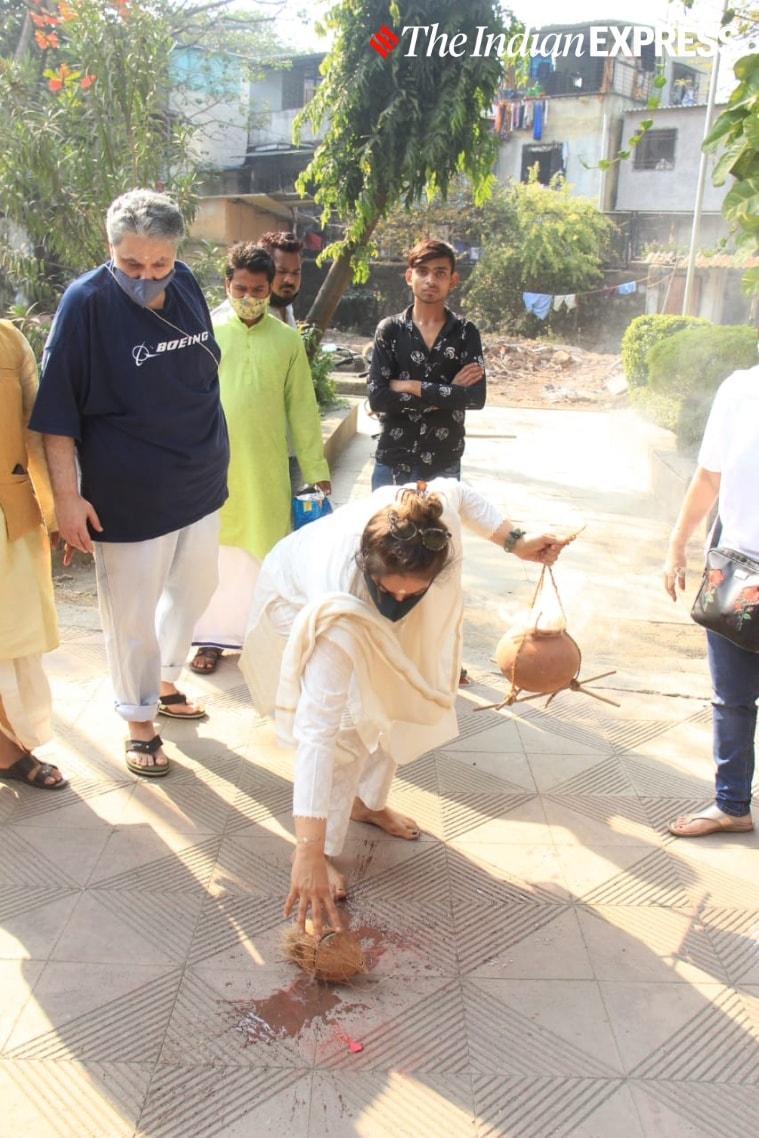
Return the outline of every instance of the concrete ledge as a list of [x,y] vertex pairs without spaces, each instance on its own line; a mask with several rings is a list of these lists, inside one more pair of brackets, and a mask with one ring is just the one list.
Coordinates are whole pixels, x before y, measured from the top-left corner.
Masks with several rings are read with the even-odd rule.
[[650,476],[650,484],[655,499],[663,517],[673,523],[679,511],[685,491],[696,467],[696,457],[681,454],[673,446],[673,450],[654,448],[649,452]]
[[334,381],[337,395],[341,397],[366,397],[368,392],[368,376],[363,376],[332,372],[329,377]]
[[322,417],[322,433],[324,449],[324,455],[331,469],[336,462],[339,456],[357,432],[357,418],[360,399],[353,399],[349,407],[339,408]]

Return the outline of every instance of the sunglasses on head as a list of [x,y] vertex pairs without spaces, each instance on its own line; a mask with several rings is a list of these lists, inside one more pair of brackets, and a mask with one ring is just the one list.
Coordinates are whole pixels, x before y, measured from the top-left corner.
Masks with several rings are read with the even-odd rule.
[[400,541],[406,541],[418,537],[422,545],[430,551],[439,551],[446,547],[451,537],[450,532],[441,527],[419,527],[409,519],[402,519],[395,513],[391,513],[389,520],[391,534]]

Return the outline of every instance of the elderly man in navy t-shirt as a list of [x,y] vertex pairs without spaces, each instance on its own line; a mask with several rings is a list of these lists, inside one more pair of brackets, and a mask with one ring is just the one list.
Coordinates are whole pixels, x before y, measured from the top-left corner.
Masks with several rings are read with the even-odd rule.
[[175,687],[190,646],[194,624],[205,608],[217,584],[218,512],[227,495],[226,476],[229,454],[226,425],[220,403],[218,377],[219,350],[213,338],[210,315],[201,290],[187,266],[176,260],[177,246],[185,231],[181,214],[169,196],[147,190],[133,190],[114,200],[105,217],[111,260],[73,282],[63,296],[45,349],[38,396],[30,426],[44,435],[61,537],[66,544],[64,564],[74,549],[94,553],[99,601],[116,710],[127,722],[126,764],[135,774],[153,777],[167,774],[168,762],[152,720],[158,714],[197,719],[206,713]]

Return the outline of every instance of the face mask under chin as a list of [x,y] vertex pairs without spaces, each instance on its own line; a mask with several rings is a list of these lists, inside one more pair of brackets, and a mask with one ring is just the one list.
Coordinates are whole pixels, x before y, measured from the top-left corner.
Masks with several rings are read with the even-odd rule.
[[380,590],[373,579],[368,574],[363,573],[364,580],[374,605],[382,616],[391,621],[396,622],[408,614],[425,596],[429,587],[422,592],[398,601],[392,594]]
[[270,294],[270,303],[272,307],[279,309],[283,309],[292,304],[298,295],[297,291],[293,293],[290,297],[286,298],[278,294],[272,290]]

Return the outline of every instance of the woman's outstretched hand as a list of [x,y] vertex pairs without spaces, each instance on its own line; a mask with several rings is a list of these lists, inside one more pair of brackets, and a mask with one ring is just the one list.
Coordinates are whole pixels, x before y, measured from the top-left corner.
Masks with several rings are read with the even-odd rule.
[[306,920],[310,913],[314,939],[319,940],[327,928],[337,929],[341,928],[341,920],[332,892],[327,860],[322,848],[310,842],[296,845],[291,874],[291,885],[284,909],[284,914],[287,918],[294,910],[298,931],[306,933]]
[[573,539],[574,535],[563,540],[552,534],[542,534],[535,536],[526,534],[515,543],[512,552],[519,558],[526,561],[537,562],[551,567],[556,561],[563,548]]

